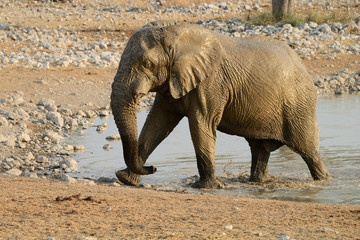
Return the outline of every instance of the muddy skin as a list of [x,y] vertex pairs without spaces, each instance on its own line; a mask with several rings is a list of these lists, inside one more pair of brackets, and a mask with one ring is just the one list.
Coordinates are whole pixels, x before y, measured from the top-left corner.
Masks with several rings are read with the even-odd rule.
[[[172,131],[184,116],[188,118],[190,131],[196,155],[200,179],[193,187],[210,188],[217,188],[219,185],[215,179],[215,152],[216,130],[229,134],[246,138],[250,145],[252,158],[251,165],[251,176],[254,181],[264,181],[268,178],[267,167],[270,154],[284,144],[303,157],[315,181],[322,175],[329,175],[319,153],[319,140],[315,109],[316,103],[316,89],[306,69],[295,52],[285,45],[280,44],[231,38],[194,25],[181,24],[162,27],[152,27],[140,29],[132,35],[123,53],[112,85],[111,104],[115,122],[121,135],[125,162],[131,172],[142,175],[152,174],[157,170],[153,166],[145,167],[146,160],[155,149]],[[157,92],[155,101],[140,134],[137,133],[137,107],[141,98],[149,92]],[[118,174],[122,182],[134,185],[137,181],[131,181],[130,174]],[[261,91],[255,86],[262,86]]]

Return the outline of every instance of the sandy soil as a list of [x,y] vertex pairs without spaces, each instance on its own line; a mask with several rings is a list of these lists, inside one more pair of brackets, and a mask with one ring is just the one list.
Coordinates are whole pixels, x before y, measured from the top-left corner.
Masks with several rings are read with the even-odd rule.
[[[277,239],[285,234],[292,239],[360,239],[360,206],[327,205],[241,198],[226,196],[198,195],[175,192],[166,192],[120,186],[116,187],[101,185],[70,184],[46,179],[35,179],[0,175],[0,239],[177,239]],[[73,109],[106,108],[109,104],[110,88],[116,69],[112,68],[103,69],[95,68],[53,68],[49,70],[36,70],[17,67],[0,68],[0,100],[11,96],[17,91],[21,91],[25,99],[30,100],[36,103],[42,98],[47,97],[55,100],[57,104]],[[334,72],[346,68],[357,71],[359,66],[352,64],[355,60],[359,61],[359,56],[344,56],[334,60],[322,60],[304,61],[312,75],[316,75]],[[39,19],[26,19],[14,16],[21,11],[9,11],[9,21],[26,27],[30,20],[32,26],[42,26],[43,22]],[[146,15],[134,25],[126,26],[129,34],[146,22]],[[66,28],[83,26],[81,22],[69,21]],[[58,23],[47,22],[48,28],[57,27]],[[193,16],[184,16],[184,20],[191,21],[197,18]],[[116,26],[125,26],[127,21],[123,21]],[[96,27],[89,22],[88,28]],[[90,31],[85,34],[92,35]]]
[[360,233],[360,207],[356,206],[331,205],[237,198],[226,196],[198,195],[183,193],[158,191],[125,187],[115,187],[98,185],[94,186],[79,184],[68,184],[56,181],[0,176],[0,188],[2,192],[0,200],[0,225],[1,239],[47,239],[52,237],[56,239],[108,239],[277,239],[282,236],[286,235],[293,239],[359,239]]

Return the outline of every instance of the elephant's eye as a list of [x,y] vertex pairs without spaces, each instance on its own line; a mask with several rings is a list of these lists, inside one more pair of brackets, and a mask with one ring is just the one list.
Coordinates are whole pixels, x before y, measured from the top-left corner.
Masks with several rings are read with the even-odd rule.
[[147,69],[149,69],[151,66],[151,62],[148,60],[144,60],[143,63],[143,67]]

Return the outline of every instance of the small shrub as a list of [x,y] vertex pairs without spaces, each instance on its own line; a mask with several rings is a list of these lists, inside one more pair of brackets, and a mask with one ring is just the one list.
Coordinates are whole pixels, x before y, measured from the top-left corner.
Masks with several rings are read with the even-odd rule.
[[306,22],[315,22],[318,24],[329,23],[329,24],[338,22],[343,23],[347,22],[354,18],[353,16],[344,14],[340,14],[334,11],[334,12],[331,13],[327,15],[319,14],[315,14],[310,12],[306,18],[305,17]]
[[293,26],[298,26],[305,22],[306,21],[302,18],[294,16],[289,16],[281,18],[277,18],[272,15],[271,13],[267,12],[260,14],[251,19],[250,19],[246,22],[250,25],[263,25],[261,26],[279,24],[283,25],[286,24],[290,24]]
[[264,12],[252,18],[248,17],[246,21],[247,25],[260,25],[262,26],[280,24],[278,25],[290,24],[293,26],[298,26],[306,22],[314,22],[318,24],[329,23],[334,23],[338,22],[343,23],[350,21],[352,19],[356,19],[352,16],[333,12],[331,14],[325,15],[315,14],[311,12],[305,17],[301,17],[293,15],[281,18],[277,18],[273,16],[270,12]]

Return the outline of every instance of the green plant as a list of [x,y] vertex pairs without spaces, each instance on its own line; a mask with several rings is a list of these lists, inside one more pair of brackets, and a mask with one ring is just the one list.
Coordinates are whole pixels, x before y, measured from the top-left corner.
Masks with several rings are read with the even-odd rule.
[[347,22],[354,18],[353,16],[344,14],[345,13],[340,14],[334,11],[327,15],[313,13],[311,12],[307,14],[309,15],[305,18],[306,22],[314,22],[318,24],[329,23],[334,23],[338,22],[343,23]]
[[250,25],[259,25],[266,26],[264,25],[285,24],[290,24],[293,26],[298,26],[305,22],[306,21],[302,18],[294,16],[289,16],[281,18],[277,18],[273,16],[270,12],[265,12],[263,13],[258,15],[251,19],[248,19],[247,23]]

